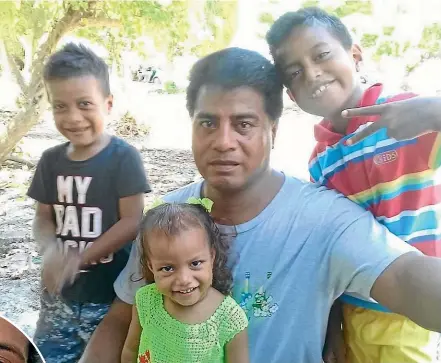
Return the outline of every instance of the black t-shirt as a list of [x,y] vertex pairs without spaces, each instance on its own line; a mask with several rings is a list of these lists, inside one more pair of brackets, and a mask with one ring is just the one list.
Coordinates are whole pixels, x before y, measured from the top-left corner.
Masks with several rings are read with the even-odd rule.
[[[53,218],[56,225],[56,233],[58,242],[63,245],[64,251],[70,248],[82,250],[119,221],[119,198],[150,192],[150,188],[139,152],[132,146],[117,137],[112,137],[110,143],[96,155],[86,161],[72,161],[67,156],[68,143],[56,146],[45,151],[40,160],[27,195],[41,203],[53,206]],[[132,241],[127,241],[127,245],[123,248],[82,272],[73,285],[65,288],[61,296],[68,301],[98,303],[109,303],[115,298],[113,282],[127,263]]]

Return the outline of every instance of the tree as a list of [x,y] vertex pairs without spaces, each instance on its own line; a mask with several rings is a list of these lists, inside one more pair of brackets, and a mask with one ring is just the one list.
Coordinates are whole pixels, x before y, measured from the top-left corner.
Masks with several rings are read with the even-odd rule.
[[[127,1],[43,0],[12,0],[0,2],[0,32],[2,36],[0,43],[0,57],[3,73],[10,72],[16,82],[20,87],[19,112],[7,125],[5,131],[0,134],[0,163],[5,160],[18,142],[39,120],[47,107],[42,76],[44,62],[55,49],[61,38],[69,33],[97,41],[110,50],[111,61],[118,57],[122,50],[133,49],[140,45],[137,40],[140,36],[147,35],[153,39],[158,49],[167,53],[170,58],[181,54],[190,29],[188,13],[191,2],[162,0]],[[223,28],[223,23],[225,19],[224,8],[220,1],[210,0],[211,6],[204,10],[210,20],[220,19],[221,23],[209,23],[208,26],[213,32]],[[222,31],[222,37],[228,37],[228,32]]]

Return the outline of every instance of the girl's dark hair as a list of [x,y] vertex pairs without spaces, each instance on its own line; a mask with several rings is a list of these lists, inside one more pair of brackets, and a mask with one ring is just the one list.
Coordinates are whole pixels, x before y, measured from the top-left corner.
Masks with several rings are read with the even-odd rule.
[[149,236],[154,232],[159,232],[171,237],[178,236],[182,231],[186,231],[193,227],[204,229],[207,235],[207,239],[210,249],[213,249],[215,253],[213,268],[213,281],[212,286],[224,295],[230,294],[233,282],[231,268],[228,264],[228,260],[230,244],[230,239],[222,237],[217,226],[205,208],[201,205],[182,203],[165,203],[147,211],[144,215],[142,220],[138,238],[138,242],[141,252],[141,266],[144,279],[148,280],[151,273],[147,265]]

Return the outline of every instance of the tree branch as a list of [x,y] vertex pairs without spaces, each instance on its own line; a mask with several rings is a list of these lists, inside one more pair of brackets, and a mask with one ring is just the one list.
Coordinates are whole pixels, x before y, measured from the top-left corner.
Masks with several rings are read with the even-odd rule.
[[95,17],[90,17],[82,19],[81,24],[80,22],[80,27],[115,27],[119,28],[123,26],[122,25],[120,21],[115,19],[110,19],[103,16],[99,16]]
[[35,163],[32,162],[16,156],[8,156],[6,160],[11,161],[18,163],[23,164],[31,168],[35,167]]
[[4,45],[5,53],[12,73],[23,94],[26,94],[27,90],[27,86],[21,73],[17,66],[17,65],[10,52],[6,43],[5,41]]

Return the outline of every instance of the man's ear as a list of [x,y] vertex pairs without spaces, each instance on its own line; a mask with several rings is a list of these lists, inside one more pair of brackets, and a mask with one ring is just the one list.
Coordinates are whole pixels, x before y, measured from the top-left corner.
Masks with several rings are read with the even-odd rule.
[[294,102],[296,102],[293,94],[290,89],[289,90],[287,87],[286,92],[290,99]]

